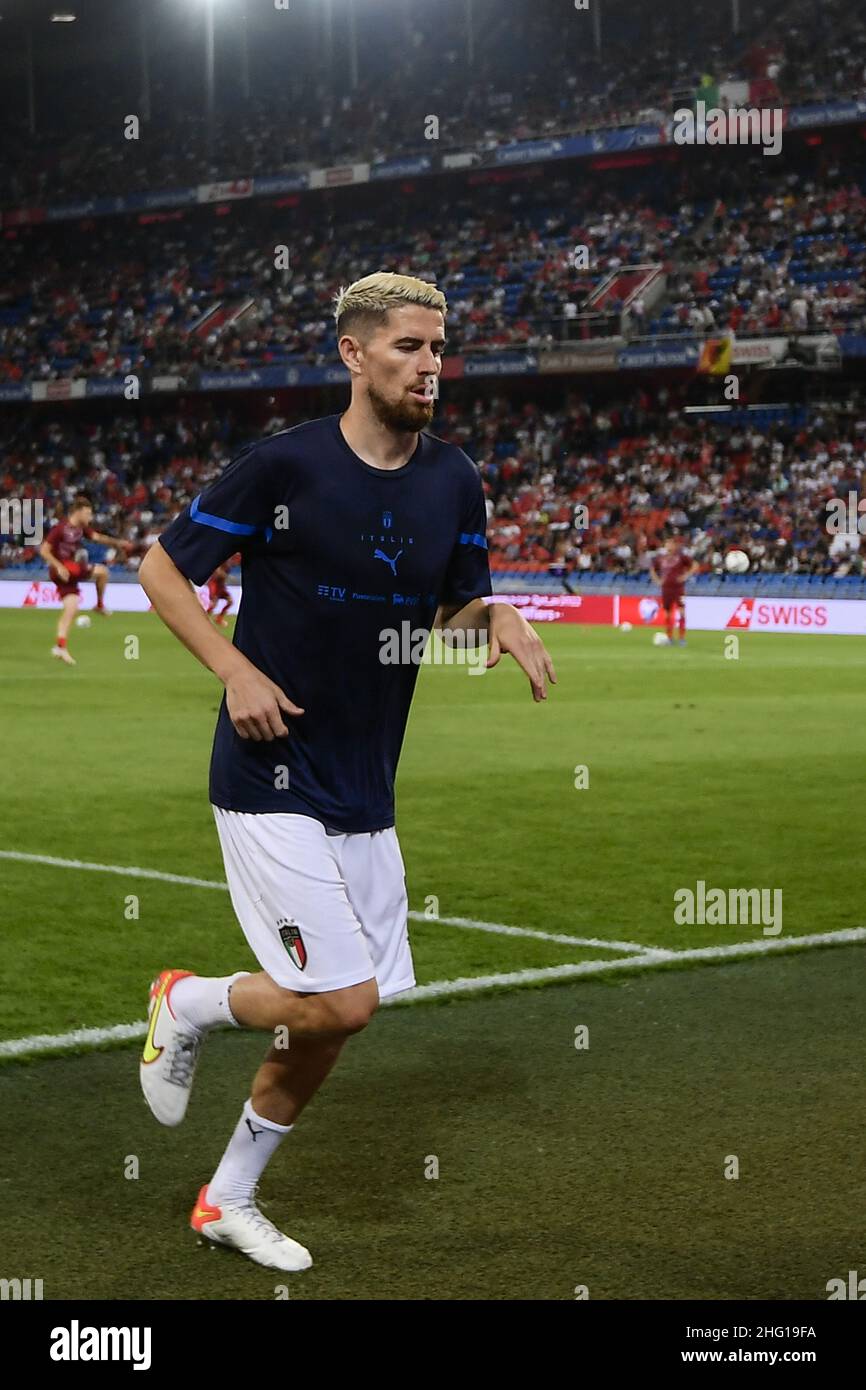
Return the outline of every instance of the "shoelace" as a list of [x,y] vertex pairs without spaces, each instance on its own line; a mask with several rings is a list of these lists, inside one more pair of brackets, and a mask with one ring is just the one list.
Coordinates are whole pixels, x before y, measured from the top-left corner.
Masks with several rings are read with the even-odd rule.
[[287,1239],[277,1228],[259,1209],[257,1205],[258,1195],[258,1184],[253,1189],[249,1202],[229,1204],[234,1210],[244,1213],[261,1234],[272,1242],[283,1241]]
[[196,1034],[178,1034],[175,1046],[168,1064],[168,1082],[185,1087],[190,1086],[202,1039]]

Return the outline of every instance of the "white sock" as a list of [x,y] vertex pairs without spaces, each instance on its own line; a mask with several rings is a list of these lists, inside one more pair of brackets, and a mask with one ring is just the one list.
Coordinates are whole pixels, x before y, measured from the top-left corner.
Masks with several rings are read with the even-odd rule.
[[199,1031],[204,1031],[220,1024],[229,1024],[240,1027],[230,1009],[229,998],[231,987],[237,979],[251,972],[241,971],[227,977],[209,977],[189,976],[178,981],[171,989],[170,1004],[175,1016],[182,1022]]
[[272,1156],[293,1125],[283,1126],[257,1115],[252,1106],[251,1101],[247,1099],[240,1119],[215,1173],[208,1186],[206,1201],[218,1206],[252,1201],[254,1187]]

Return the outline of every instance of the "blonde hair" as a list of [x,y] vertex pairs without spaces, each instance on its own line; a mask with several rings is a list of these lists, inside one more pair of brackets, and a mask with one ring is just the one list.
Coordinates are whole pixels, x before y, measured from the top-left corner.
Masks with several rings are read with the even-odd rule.
[[444,294],[432,284],[413,277],[384,271],[379,271],[359,279],[347,287],[341,287],[334,299],[334,313],[338,338],[356,326],[370,330],[382,324],[389,309],[406,304],[415,304],[439,310],[444,316],[448,310]]

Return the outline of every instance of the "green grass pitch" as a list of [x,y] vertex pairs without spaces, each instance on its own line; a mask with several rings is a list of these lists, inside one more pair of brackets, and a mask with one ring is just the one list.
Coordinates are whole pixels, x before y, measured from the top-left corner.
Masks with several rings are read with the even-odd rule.
[[[383,1011],[352,1045],[265,1177],[270,1215],[313,1249],[315,1268],[291,1284],[292,1298],[416,1297],[571,1298],[582,1283],[593,1297],[822,1298],[825,1282],[856,1264],[849,1214],[864,1207],[853,1116],[862,1113],[864,947],[853,945],[694,969],[658,969]],[[675,925],[674,892],[694,885],[782,889],[785,938],[862,926],[865,644],[859,639],[740,635],[739,660],[726,660],[723,634],[692,633],[687,649],[653,649],[649,632],[542,626],[560,681],[540,706],[510,657],[482,677],[435,665],[422,668],[397,782],[397,823],[415,912],[435,898],[439,915],[674,950],[763,940],[760,925]],[[233,1033],[209,1041],[187,1122],[179,1133],[160,1132],[136,1093],[135,1047],[3,1063],[0,1078],[9,1141],[2,1179],[7,1276],[46,1273],[46,1297],[272,1297],[276,1277],[228,1254],[197,1251],[185,1214],[220,1153],[265,1042]],[[3,731],[2,851],[141,868],[210,880],[224,877],[205,781],[219,687],[151,616],[118,614],[72,636],[75,670],[50,659],[54,613],[0,611],[0,727]],[[0,927],[3,943],[0,1041],[142,1020],[147,982],[166,963],[220,975],[253,964],[225,893],[206,888],[0,858]],[[435,919],[409,924],[419,985],[617,956],[614,951],[460,928]],[[145,1289],[132,1286],[130,1273],[148,1247],[159,1252],[159,1274]],[[29,1143],[34,1112],[55,1137],[50,1156]],[[723,1180],[723,1158],[739,1153],[742,1179]],[[141,1179],[123,1179],[127,1154],[141,1155]],[[424,1158],[440,1156],[440,1180],[424,1180]],[[88,1254],[94,1221],[109,1261]],[[572,1044],[577,1024],[591,1029],[585,1054]],[[575,788],[575,768],[588,769],[588,787]],[[138,659],[126,659],[130,634],[139,638]],[[50,1191],[60,1161],[63,1191]]]

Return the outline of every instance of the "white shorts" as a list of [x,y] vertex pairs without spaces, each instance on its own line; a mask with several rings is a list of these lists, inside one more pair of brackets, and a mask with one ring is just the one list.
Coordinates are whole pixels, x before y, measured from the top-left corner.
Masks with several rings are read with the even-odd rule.
[[233,907],[249,944],[263,970],[280,986],[302,993],[319,993],[343,988],[376,978],[381,999],[413,987],[415,980],[407,927],[408,906],[403,859],[394,827],[367,833],[329,832],[317,819],[294,813],[242,813],[213,806]]

